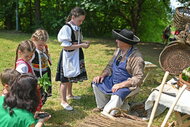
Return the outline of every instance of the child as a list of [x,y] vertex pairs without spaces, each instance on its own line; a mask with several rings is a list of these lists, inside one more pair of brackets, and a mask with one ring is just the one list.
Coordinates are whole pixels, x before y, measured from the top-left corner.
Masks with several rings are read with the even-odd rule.
[[[66,23],[61,29],[58,34],[58,41],[62,43],[61,46],[63,46],[63,50],[61,51],[58,66],[57,68],[56,81],[61,81],[60,88],[61,86],[61,104],[65,110],[73,110],[73,108],[68,104],[67,99],[80,99],[80,97],[78,96],[74,96],[72,92],[72,83],[80,81],[87,80],[87,76],[84,63],[84,55],[82,49],[83,48],[88,48],[89,46],[89,42],[82,42],[82,36],[81,31],[79,26],[82,24],[85,18],[85,11],[78,7],[74,7],[76,8],[72,9],[67,19]],[[67,92],[67,97],[66,95]]]
[[16,60],[15,58],[16,63],[15,66],[16,70],[22,74],[23,73],[29,73],[34,74],[30,61],[32,59],[34,52],[36,48],[33,42],[29,40],[24,40],[26,41],[22,41],[18,46],[16,52]]
[[2,84],[4,88],[2,94],[2,96],[8,95],[6,94],[9,92],[12,85],[14,81],[20,74],[19,72],[14,69],[5,69],[0,75],[0,79]]
[[[35,54],[35,56],[33,60],[32,59],[32,64],[34,71],[35,75],[39,78],[41,78],[46,72],[48,76],[51,83],[51,71],[49,65],[48,67],[48,62],[50,66],[51,65],[51,61],[50,56],[48,50],[47,44],[46,44],[49,37],[49,36],[46,30],[40,29],[39,29],[35,31],[32,35],[31,39],[34,43],[36,47]],[[47,91],[47,94],[43,88],[41,88],[41,93],[43,104],[44,104],[47,99],[47,97],[51,96],[52,89],[50,85]]]
[[[33,69],[31,65],[31,61],[33,58],[33,57],[36,47],[32,41],[30,40],[24,40],[26,41],[22,41],[18,46],[16,52],[16,62],[15,66],[16,70],[22,74],[27,73],[31,73],[29,74],[35,75]],[[41,98],[39,106],[37,107],[37,111],[40,111],[42,107],[42,100]],[[40,91],[38,91],[38,96],[41,97]]]
[[3,97],[0,97],[0,127],[42,127],[45,121],[46,121],[52,116],[50,115],[44,118],[36,117],[40,120],[36,121],[34,117],[35,117],[39,114],[37,112],[34,116],[34,114],[38,105],[39,105],[39,98],[37,93],[38,89],[38,85],[37,80],[34,75],[32,75],[28,73],[29,74],[23,74],[17,77],[11,87],[10,91],[7,96]]

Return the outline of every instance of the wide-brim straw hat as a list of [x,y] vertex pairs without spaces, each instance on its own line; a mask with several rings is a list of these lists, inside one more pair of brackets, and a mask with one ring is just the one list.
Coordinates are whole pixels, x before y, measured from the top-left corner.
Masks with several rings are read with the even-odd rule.
[[115,29],[117,30],[112,30],[112,34],[114,38],[119,40],[125,43],[127,43],[131,45],[134,45],[138,43],[139,41],[140,43],[140,39],[135,35],[134,34],[132,31],[125,29],[121,29],[123,30]]

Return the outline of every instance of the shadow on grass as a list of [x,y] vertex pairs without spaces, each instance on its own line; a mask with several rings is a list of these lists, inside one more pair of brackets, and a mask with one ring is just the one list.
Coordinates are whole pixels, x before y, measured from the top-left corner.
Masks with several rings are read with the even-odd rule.
[[[143,56],[146,61],[149,61],[157,65],[159,65],[159,56],[165,45],[159,43],[151,42],[141,42],[136,45],[139,49]],[[111,39],[107,40],[100,39],[102,40],[95,40],[90,44],[93,45],[97,45],[97,46],[101,45],[105,45],[105,47],[114,48],[112,49],[108,49],[104,48],[104,50],[101,50],[107,55],[112,55],[115,49],[116,45],[115,40]]]
[[[87,116],[88,116],[91,111],[95,106],[95,102],[94,95],[92,94],[85,94],[81,95],[81,100],[70,100],[70,105],[73,106],[74,110],[72,111],[67,111],[62,108],[62,107],[56,110],[51,108],[45,109],[46,112],[50,113],[52,117],[51,118],[47,123],[45,126],[48,127],[71,127],[75,126],[70,124],[76,124],[72,122],[74,121],[76,122],[82,120]],[[91,91],[90,88],[89,90]]]
[[87,88],[86,92],[91,94],[83,94],[81,95],[81,99],[79,100],[73,100],[71,101],[73,102],[69,103],[75,107],[80,107],[80,109],[87,111],[91,111],[92,109],[96,107],[95,96],[94,95],[91,87]]

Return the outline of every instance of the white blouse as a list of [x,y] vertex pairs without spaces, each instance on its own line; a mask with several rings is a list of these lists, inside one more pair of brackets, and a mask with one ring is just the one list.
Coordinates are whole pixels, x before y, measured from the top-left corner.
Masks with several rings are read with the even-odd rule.
[[[61,42],[61,46],[66,46],[64,47],[71,46],[72,45],[71,40],[72,42],[71,36],[72,32],[70,27],[68,25],[64,25],[60,30],[57,37],[59,42]],[[77,26],[72,24],[69,22],[67,23],[70,24],[74,31],[79,31],[80,29],[81,28]]]
[[22,74],[24,73],[28,73],[28,66],[24,63],[20,63],[22,64],[19,64],[16,68],[17,71]]

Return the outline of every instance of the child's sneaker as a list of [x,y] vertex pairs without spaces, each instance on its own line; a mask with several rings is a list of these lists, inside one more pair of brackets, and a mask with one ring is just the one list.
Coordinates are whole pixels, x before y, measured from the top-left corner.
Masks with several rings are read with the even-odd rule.
[[62,105],[64,109],[68,111],[72,111],[73,109],[69,104],[65,103],[66,104],[61,103],[61,107]]

